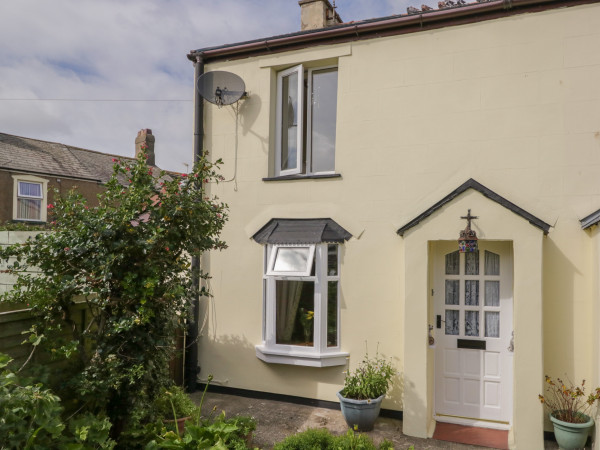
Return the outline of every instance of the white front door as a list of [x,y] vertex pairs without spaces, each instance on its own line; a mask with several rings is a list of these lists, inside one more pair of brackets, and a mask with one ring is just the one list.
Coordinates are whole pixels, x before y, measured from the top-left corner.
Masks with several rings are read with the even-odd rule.
[[434,260],[434,286],[435,386],[435,414],[438,421],[497,428],[508,428],[512,418],[512,390],[513,368],[512,338],[513,326],[512,247],[510,242],[493,242],[479,241],[479,252],[469,253],[458,253],[456,242],[445,242],[437,244]]

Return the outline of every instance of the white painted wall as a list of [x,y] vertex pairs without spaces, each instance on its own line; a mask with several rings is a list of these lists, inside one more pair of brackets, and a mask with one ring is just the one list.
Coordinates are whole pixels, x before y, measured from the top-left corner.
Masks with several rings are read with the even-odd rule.
[[[308,368],[269,364],[256,359],[254,346],[261,343],[262,317],[262,248],[249,237],[272,217],[332,217],[356,236],[343,246],[341,273],[341,344],[353,368],[364,355],[365,342],[394,359],[405,380],[384,402],[383,408],[403,410],[409,434],[428,435],[432,416],[431,361],[425,348],[427,312],[424,290],[427,286],[428,242],[434,239],[455,239],[465,224],[459,217],[470,207],[490,239],[513,240],[515,263],[515,347],[515,393],[513,444],[520,448],[540,448],[543,411],[537,400],[544,374],[590,380],[597,374],[598,348],[595,338],[599,300],[594,284],[599,276],[591,261],[597,249],[588,233],[581,230],[579,220],[600,207],[600,5],[594,4],[520,15],[485,22],[213,64],[205,70],[228,70],[243,77],[249,96],[238,108],[205,106],[206,149],[226,162],[222,174],[230,180],[237,162],[237,179],[214,186],[212,190],[230,205],[232,215],[222,235],[230,249],[208,256],[214,298],[205,302],[206,323],[200,345],[201,380],[213,373],[216,382],[226,386],[335,401],[335,393],[343,383],[343,368]],[[339,69],[336,170],[343,178],[276,182],[261,181],[272,174],[275,72],[298,63],[327,64],[337,60]],[[547,237],[526,221],[480,196],[467,194],[402,238],[395,231],[471,177],[553,226]]]

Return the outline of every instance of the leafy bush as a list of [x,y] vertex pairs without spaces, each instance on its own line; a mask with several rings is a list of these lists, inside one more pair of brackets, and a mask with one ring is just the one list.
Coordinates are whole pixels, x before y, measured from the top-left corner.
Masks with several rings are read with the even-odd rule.
[[14,449],[29,448],[44,448],[37,444],[57,443],[60,439],[65,426],[61,418],[62,408],[60,404],[60,399],[48,390],[43,388],[41,384],[29,385],[20,382],[17,375],[7,368],[11,360],[9,356],[0,353],[0,435],[2,439],[2,448]]
[[[35,238],[0,250],[0,259],[8,262],[7,272],[18,277],[12,290],[0,296],[0,302],[29,304],[35,323],[31,338],[37,341],[43,337],[53,355],[71,359],[73,369],[69,389],[89,412],[106,414],[112,424],[112,437],[116,439],[125,427],[134,410],[155,398],[161,387],[170,385],[168,363],[175,354],[175,333],[189,313],[192,298],[197,294],[209,295],[203,290],[198,290],[198,277],[207,278],[207,274],[191,271],[189,256],[227,247],[218,236],[227,219],[227,206],[207,194],[205,184],[222,179],[216,172],[219,161],[214,164],[204,158],[196,163],[192,173],[174,177],[147,165],[143,151],[133,163],[115,160],[113,175],[106,185],[106,190],[98,196],[98,206],[88,206],[84,197],[73,191],[65,198],[56,195],[56,203],[48,205],[52,232],[38,234]],[[79,324],[80,311],[75,315],[73,306],[83,302],[92,321],[84,327]],[[27,269],[36,267],[35,274]]]
[[344,387],[341,393],[343,397],[353,399],[360,400],[375,399],[386,393],[392,383],[392,379],[396,375],[396,371],[391,362],[379,356],[378,351],[374,358],[369,358],[367,351],[363,360],[354,372],[348,370],[345,379]]
[[196,411],[197,407],[183,390],[181,387],[175,385],[168,388],[164,388],[160,391],[153,404],[153,411],[157,418],[171,420],[187,417],[191,417]]
[[382,450],[393,449],[393,445],[387,440],[382,442],[378,448],[368,436],[356,433],[351,429],[344,435],[338,436],[332,435],[327,429],[309,429],[305,431],[288,437],[274,446],[274,450],[374,450]]
[[[71,450],[96,449],[109,450],[113,449],[116,444],[110,437],[111,424],[107,417],[100,416],[96,416],[88,412],[75,417],[69,421],[68,427],[73,439],[65,438],[64,448]],[[67,445],[67,441],[74,441]]]
[[187,421],[184,433],[180,434],[176,431],[171,431],[164,427],[156,438],[147,444],[146,450],[171,448],[191,450],[211,448],[222,449],[244,450],[249,448],[249,441],[256,426],[254,419],[242,416],[226,419],[224,411],[214,419],[198,420],[196,424]]
[[60,403],[60,398],[40,384],[31,385],[20,379],[8,367],[11,360],[7,355],[0,353],[0,438],[1,436],[0,449],[32,449],[65,448],[71,450],[100,449],[111,450],[116,443],[109,438],[111,424],[106,417],[97,417],[89,413],[70,418],[67,428],[61,417],[63,409]]
[[325,429],[308,429],[306,431],[289,436],[279,443],[275,444],[273,450],[297,450],[328,449],[333,448],[333,444],[335,436]]

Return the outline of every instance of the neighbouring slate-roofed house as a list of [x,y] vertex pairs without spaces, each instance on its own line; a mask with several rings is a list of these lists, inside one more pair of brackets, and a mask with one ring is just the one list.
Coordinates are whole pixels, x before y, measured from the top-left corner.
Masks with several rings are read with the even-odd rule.
[[[367,346],[394,359],[403,380],[383,403],[383,408],[403,413],[403,432],[412,436],[432,437],[437,423],[448,422],[505,430],[507,446],[522,449],[541,449],[549,424],[538,399],[545,373],[599,385],[600,247],[600,160],[600,4],[596,1],[513,0],[475,3],[454,7],[440,1],[440,9],[340,24],[327,0],[302,0],[302,32],[190,51],[197,75],[213,71],[229,71],[244,79],[247,95],[235,108],[201,104],[197,131],[212,158],[223,158],[226,182],[210,187],[232,210],[223,237],[230,249],[206,256],[214,298],[204,304],[200,350],[200,382],[212,373],[215,385],[333,402],[343,384],[345,364],[355,369]],[[458,253],[458,239],[469,216],[479,239],[478,253]]]
[[[115,157],[126,161],[131,158],[108,154],[57,143],[0,133],[0,224],[20,223],[25,226],[25,230],[0,232],[0,246],[20,242],[32,234],[27,230],[26,225],[44,225],[47,220],[47,206],[53,202],[56,189],[60,195],[65,195],[74,188],[85,197],[90,205],[97,205],[97,195],[104,189],[104,185],[112,176]],[[155,139],[150,129],[142,129],[135,139],[136,155],[144,142],[148,146],[148,164],[154,165],[154,145]],[[11,288],[13,280],[10,276],[0,273],[0,292]],[[12,306],[0,306],[0,312],[14,309]]]
[[[129,159],[123,157],[57,143],[0,133],[0,223],[10,222],[45,223],[47,218],[47,205],[52,202],[55,189],[64,194],[76,187],[79,192],[93,205],[97,203],[97,194],[103,190],[103,186],[109,179],[113,171],[114,158]],[[143,129],[138,134],[136,141],[136,153],[142,143],[147,143],[149,158],[148,163],[154,166],[154,137],[150,129]]]

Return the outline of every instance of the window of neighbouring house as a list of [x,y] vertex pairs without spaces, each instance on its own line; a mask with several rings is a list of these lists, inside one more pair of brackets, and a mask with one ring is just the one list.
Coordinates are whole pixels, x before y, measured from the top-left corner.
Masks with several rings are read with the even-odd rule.
[[32,176],[26,175],[17,176],[13,175],[14,183],[13,212],[13,219],[16,220],[42,222],[46,221],[46,208],[47,202],[46,198],[47,184],[47,180]]
[[267,362],[314,366],[328,366],[345,364],[347,354],[340,351],[340,263],[341,243],[350,238],[350,234],[330,219],[292,220],[274,219],[253,236],[254,240],[265,245],[263,280],[263,344],[256,347],[258,357]]
[[277,74],[277,101],[275,175],[280,176],[304,174],[305,175],[334,174],[335,169],[335,152],[338,76],[337,67],[325,67],[305,68],[302,64],[282,71]]

